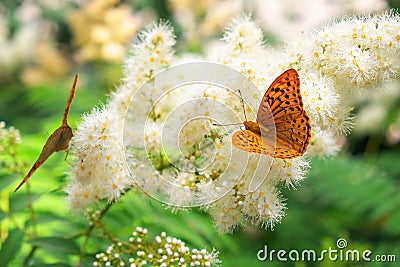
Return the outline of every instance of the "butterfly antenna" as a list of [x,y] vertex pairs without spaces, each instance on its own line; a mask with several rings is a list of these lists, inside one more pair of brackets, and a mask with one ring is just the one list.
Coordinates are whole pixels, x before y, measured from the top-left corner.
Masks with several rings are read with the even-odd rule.
[[244,123],[238,123],[228,124],[224,124],[212,123],[213,126],[232,126],[237,125],[241,125]]
[[244,113],[245,119],[247,122],[246,110],[245,112],[244,101],[240,90],[238,90],[240,97],[242,105],[242,106]]
[[66,107],[64,113],[62,122],[62,126],[66,126],[68,125],[67,121],[68,115],[70,109],[71,103],[73,99],[75,94],[76,86],[78,79],[78,74],[76,74],[74,80],[68,100],[66,104]]

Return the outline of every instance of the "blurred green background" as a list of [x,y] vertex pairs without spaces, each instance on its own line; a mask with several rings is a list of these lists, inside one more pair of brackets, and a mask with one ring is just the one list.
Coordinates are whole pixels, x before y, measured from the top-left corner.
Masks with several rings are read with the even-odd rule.
[[[116,1],[111,0],[75,1],[13,1],[1,0],[0,5],[0,120],[20,131],[21,143],[9,150],[0,150],[0,266],[76,266],[79,258],[83,259],[82,266],[92,266],[95,254],[106,249],[111,241],[93,233],[83,254],[81,250],[88,224],[84,217],[66,212],[62,187],[68,166],[62,153],[53,155],[32,177],[29,191],[24,188],[17,193],[11,192],[35,160],[49,134],[60,125],[64,105],[75,73],[80,73],[76,95],[70,112],[69,123],[73,128],[81,119],[81,115],[106,100],[108,95],[119,82],[123,57],[136,33],[146,25],[161,18],[171,21],[177,36],[177,54],[190,52],[199,54],[208,53],[213,42],[221,37],[224,28],[231,18],[246,12],[252,12],[265,32],[267,42],[278,45],[288,32],[304,30],[320,25],[335,16],[398,8],[399,1],[368,1],[335,1],[326,8],[317,0],[304,3],[317,8],[321,8],[321,12],[308,12],[306,6],[298,10],[284,10],[292,4],[288,1],[274,4],[283,9],[279,29],[269,21],[269,8],[261,1],[174,0],[168,1],[146,0]],[[253,227],[240,229],[231,235],[221,235],[216,232],[207,214],[195,211],[173,214],[155,201],[146,200],[130,191],[120,202],[114,203],[103,220],[108,229],[125,241],[137,226],[148,227],[151,237],[164,231],[183,240],[191,247],[217,249],[223,266],[366,266],[365,263],[332,261],[312,262],[299,262],[259,261],[256,253],[266,245],[271,249],[314,249],[318,251],[331,247],[335,250],[337,238],[346,238],[349,249],[364,250],[369,248],[375,254],[396,255],[397,263],[372,262],[367,266],[398,266],[400,261],[400,90],[398,81],[393,81],[392,89],[379,95],[355,101],[355,130],[348,136],[342,136],[343,150],[334,158],[311,160],[312,168],[307,178],[297,190],[283,189],[288,209],[281,223],[273,231]]]

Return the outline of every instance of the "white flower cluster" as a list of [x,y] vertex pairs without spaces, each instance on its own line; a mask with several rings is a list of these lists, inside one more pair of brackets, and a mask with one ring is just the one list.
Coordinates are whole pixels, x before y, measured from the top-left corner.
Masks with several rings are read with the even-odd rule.
[[388,1],[382,0],[344,0],[330,1],[310,0],[304,1],[288,0],[282,1],[272,0],[273,1],[255,0],[256,6],[254,12],[257,18],[260,18],[262,26],[266,31],[271,33],[279,38],[279,40],[291,38],[303,31],[308,31],[334,17],[340,16],[344,14],[362,14],[366,12],[379,12],[388,8]]
[[76,159],[70,175],[70,180],[65,189],[70,210],[80,210],[89,204],[105,198],[110,200],[118,199],[123,192],[133,184],[133,180],[130,176],[125,164],[122,134],[125,114],[131,98],[137,88],[156,71],[167,64],[172,54],[171,47],[175,42],[171,29],[164,23],[150,28],[139,36],[140,41],[134,48],[135,53],[127,58],[124,71],[126,79],[124,84],[113,95],[111,100],[107,105],[100,108],[96,108],[89,114],[85,115],[74,136],[72,143],[73,154]]
[[[197,248],[191,249],[187,247],[185,243],[179,239],[169,236],[164,232],[154,238],[152,243],[146,241],[148,230],[138,226],[129,239],[129,243],[125,243],[119,242],[108,247],[105,253],[100,253],[96,254],[96,260],[93,264],[93,266],[129,266],[133,267],[140,266],[158,266],[162,267],[173,266],[203,266],[207,267],[212,266],[220,266],[220,261],[218,258],[218,253],[214,250],[209,252],[205,249],[198,250]],[[124,260],[123,256],[128,256],[128,259]]]
[[[383,14],[357,17],[347,17],[308,34],[304,33],[299,39],[291,40],[280,50],[264,47],[260,30],[248,17],[241,17],[233,21],[224,37],[225,43],[219,52],[213,52],[212,55],[221,55],[216,60],[239,70],[251,80],[262,92],[266,91],[273,79],[286,69],[293,68],[299,72],[302,98],[312,126],[312,137],[306,155],[324,157],[336,154],[340,148],[336,140],[340,134],[347,133],[352,129],[351,102],[346,99],[355,95],[362,89],[367,90],[379,88],[381,84],[389,80],[399,71],[398,55],[400,42],[400,31],[399,15],[394,12],[388,12]],[[305,176],[310,164],[302,157],[291,160],[275,160],[267,176],[266,182],[255,192],[246,192],[244,184],[238,184],[232,192],[215,204],[212,214],[218,228],[228,232],[234,229],[236,225],[248,221],[271,226],[283,217],[285,206],[276,185],[282,182],[288,186],[296,186]]]
[[[301,39],[291,41],[286,47],[288,57],[279,65],[284,68],[291,66],[299,69],[303,89],[302,94],[308,112],[316,121],[311,121],[313,128],[313,136],[309,151],[311,155],[333,155],[339,149],[326,144],[334,144],[333,138],[339,133],[349,133],[353,126],[353,120],[350,114],[354,100],[363,94],[376,92],[386,82],[393,78],[399,70],[399,62],[397,58],[400,51],[400,19],[399,14],[394,11],[389,11],[379,15],[370,15],[355,17],[346,17],[340,20],[334,21],[328,25],[309,34],[304,34]],[[331,147],[331,151],[323,148]],[[303,40],[310,40],[308,43]]]
[[0,154],[2,154],[7,155],[6,151],[7,151],[21,142],[21,139],[19,130],[14,128],[12,126],[7,129],[6,127],[6,123],[4,121],[0,121]]
[[398,14],[393,12],[387,12],[379,16],[365,16],[354,18],[347,18],[333,23],[316,32],[314,40],[309,50],[310,55],[308,55],[312,65],[320,69],[323,74],[333,78],[336,85],[341,94],[345,94],[348,89],[368,88],[387,80],[393,77],[399,67],[399,63],[397,59],[400,46],[400,37],[399,33],[400,27]]
[[[218,56],[206,59],[234,69],[254,85],[257,93],[242,84],[234,84],[233,91],[222,89],[215,84],[187,83],[175,88],[160,86],[158,73],[173,62],[184,61],[173,57],[172,47],[175,43],[172,30],[164,24],[153,26],[139,35],[138,41],[125,61],[123,82],[106,107],[85,117],[73,141],[73,149],[77,159],[67,190],[70,207],[76,209],[103,198],[116,199],[127,187],[137,184],[149,194],[173,206],[181,208],[202,204],[211,215],[220,232],[231,232],[238,226],[249,222],[271,227],[284,216],[285,203],[279,190],[279,184],[295,187],[303,180],[309,167],[306,155],[324,157],[336,154],[340,148],[336,140],[340,134],[347,133],[352,129],[351,104],[347,97],[362,88],[371,89],[389,79],[399,71],[396,56],[400,53],[399,14],[392,12],[381,15],[345,18],[290,42],[280,51],[263,45],[261,29],[247,16],[236,18],[225,33],[221,46],[211,54]],[[236,90],[240,88],[246,101],[245,110],[250,119],[254,119],[259,105],[258,96],[264,94],[275,77],[290,68],[296,69],[300,75],[302,99],[312,127],[312,138],[305,156],[289,160],[275,159],[232,149],[230,133],[212,123],[238,123],[244,120],[242,106]],[[189,74],[182,74],[185,66],[192,76],[200,75],[204,69],[192,69],[189,63],[167,75],[165,85],[176,80],[184,81]],[[255,190],[248,190],[254,179],[260,184]],[[224,71],[215,71],[220,75],[224,76]]]
[[121,137],[122,117],[116,110],[109,106],[100,109],[96,109],[90,114],[84,116],[84,121],[78,127],[73,139],[73,147],[76,160],[72,170],[73,179],[68,184],[65,189],[68,195],[67,198],[69,205],[75,209],[80,209],[84,208],[90,203],[105,198],[113,199],[118,198],[125,189],[131,186],[131,182],[124,163],[123,150]]
[[6,124],[4,121],[0,121],[0,164],[2,171],[6,172],[15,173],[19,171],[21,166],[17,160],[18,145],[21,143],[21,138],[19,130],[11,126],[11,127],[6,128]]

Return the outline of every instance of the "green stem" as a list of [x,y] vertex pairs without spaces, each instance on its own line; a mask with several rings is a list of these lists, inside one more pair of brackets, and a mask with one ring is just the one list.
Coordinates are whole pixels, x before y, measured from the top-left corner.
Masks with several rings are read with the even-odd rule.
[[29,182],[27,183],[28,201],[28,208],[31,214],[32,224],[32,233],[31,238],[33,238],[37,236],[37,216],[34,209],[33,204],[33,200],[31,188]]
[[[85,255],[86,247],[93,231],[96,225],[97,224],[91,224],[86,230],[84,235],[85,237],[83,243],[81,247],[79,259],[77,266],[77,267],[81,267],[84,255]],[[113,203],[114,202],[109,202],[111,203],[107,203],[107,204],[100,213],[99,217],[99,221],[111,207]]]
[[[32,239],[36,237],[37,235],[37,216],[33,207],[32,194],[29,182],[28,180],[27,184],[28,204],[28,208],[31,214],[31,218],[32,222],[31,226],[32,228],[32,234],[30,235],[30,239]],[[32,259],[37,248],[36,246],[32,246],[32,247],[29,253],[24,260],[23,265],[24,266],[30,266],[30,263]]]
[[382,133],[376,133],[378,134],[369,137],[365,148],[365,156],[370,157],[375,157],[378,155],[381,143],[382,143],[384,134]]
[[36,246],[32,246],[32,247],[29,253],[25,259],[22,266],[29,266],[31,265],[31,261],[35,252],[38,247]]

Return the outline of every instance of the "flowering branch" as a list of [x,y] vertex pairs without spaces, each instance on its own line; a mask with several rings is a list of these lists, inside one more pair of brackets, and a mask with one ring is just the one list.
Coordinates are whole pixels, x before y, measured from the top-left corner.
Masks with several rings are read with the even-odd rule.
[[[222,232],[232,232],[236,227],[249,222],[271,228],[281,220],[285,213],[286,205],[279,189],[281,185],[296,187],[305,177],[310,166],[307,159],[311,156],[326,157],[337,154],[340,149],[337,139],[343,134],[349,133],[353,126],[351,96],[379,87],[400,71],[397,56],[400,52],[399,15],[393,11],[382,14],[358,17],[346,17],[289,42],[280,50],[264,46],[261,29],[248,17],[236,18],[227,29],[215,58],[201,58],[234,68],[257,88],[257,92],[241,90],[246,101],[245,110],[252,117],[259,104],[257,96],[265,92],[275,77],[286,69],[295,68],[300,75],[302,99],[312,127],[312,137],[307,152],[304,156],[290,160],[268,159],[272,166],[266,168],[265,159],[231,150],[230,130],[223,132],[213,125],[211,115],[218,114],[223,121],[231,123],[243,122],[242,106],[235,92],[223,91],[213,85],[192,84],[183,92],[184,86],[171,90],[159,85],[159,73],[175,62],[194,62],[190,57],[173,58],[172,47],[175,43],[172,29],[165,23],[153,26],[142,32],[125,61],[122,83],[107,105],[85,116],[73,140],[73,150],[77,159],[66,188],[68,204],[72,210],[80,209],[103,198],[118,199],[125,190],[134,186],[144,186],[146,193],[153,192],[167,204],[184,209],[195,203],[204,203],[203,207],[211,214],[217,228]],[[167,80],[185,80],[188,76],[202,73],[202,68],[188,74],[178,68],[181,75],[169,75]],[[248,190],[253,178],[261,175],[264,180],[256,190]],[[233,87],[237,89],[241,85],[237,82]],[[197,114],[195,120],[188,114]],[[240,169],[244,161],[246,166]]]
[[194,249],[191,250],[179,239],[167,236],[165,232],[155,237],[153,243],[146,243],[147,229],[138,226],[130,238],[128,242],[119,241],[114,243],[108,247],[105,253],[100,253],[96,254],[96,260],[92,266],[124,266],[129,263],[132,266],[215,266],[219,266],[220,262],[217,257],[218,255],[215,251],[209,252],[205,249],[200,250]]

